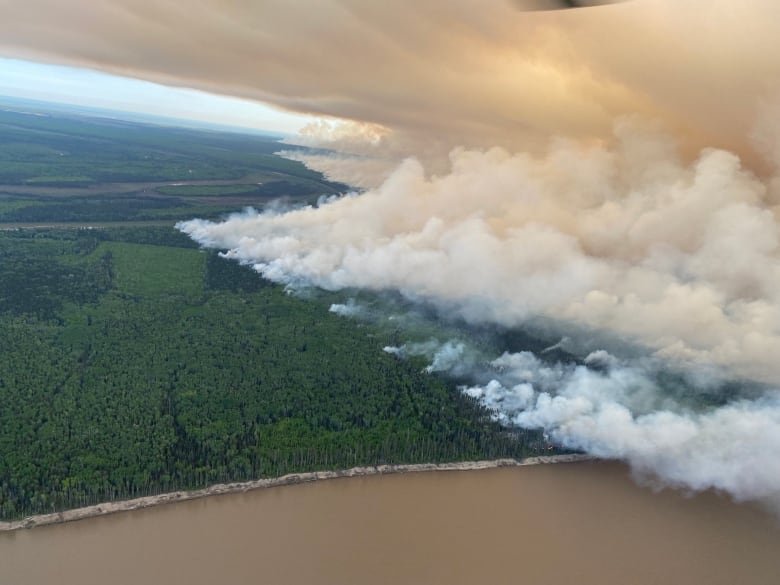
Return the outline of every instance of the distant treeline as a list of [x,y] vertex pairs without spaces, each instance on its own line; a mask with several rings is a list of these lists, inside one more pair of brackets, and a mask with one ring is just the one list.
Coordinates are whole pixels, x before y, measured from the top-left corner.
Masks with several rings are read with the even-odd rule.
[[[101,118],[62,115],[38,116],[9,111],[0,111],[0,184],[30,184],[62,186],[73,186],[94,183],[226,179],[235,179],[260,171],[270,171],[319,182],[327,189],[328,184],[320,174],[305,168],[301,163],[284,159],[273,154],[282,148],[277,138],[260,136],[158,126]],[[285,145],[285,150],[296,148]]]
[[156,199],[148,197],[114,197],[108,198],[73,199],[65,201],[39,199],[35,205],[23,206],[0,213],[0,221],[23,223],[46,222],[90,222],[154,220],[166,217],[165,210],[175,209],[178,216],[182,215],[182,208],[193,207],[177,199]]
[[[203,202],[198,192],[206,188],[201,186],[158,187],[156,191],[167,195],[163,196],[145,193],[65,198],[59,195],[46,197],[42,196],[11,199],[15,205],[8,205],[5,210],[0,203],[0,222],[15,223],[68,223],[142,221],[166,219],[188,219],[194,217],[206,217],[238,211],[242,207],[250,205],[260,207],[273,199],[314,200],[323,193],[332,194],[330,190],[323,190],[323,185],[313,182],[274,181],[239,191],[241,198],[239,204],[219,203],[219,195],[210,195],[218,202]],[[223,186],[226,197],[231,195],[232,185]],[[220,192],[216,187],[207,186],[216,193]]]

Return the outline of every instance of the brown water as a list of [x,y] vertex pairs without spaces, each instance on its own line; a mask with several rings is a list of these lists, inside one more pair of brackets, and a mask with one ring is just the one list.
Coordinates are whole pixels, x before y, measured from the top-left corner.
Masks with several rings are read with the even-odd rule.
[[738,506],[710,493],[689,499],[676,491],[657,493],[635,486],[620,465],[582,463],[470,472],[444,472],[343,479],[210,498],[8,534],[0,534],[0,585],[115,585],[322,584],[345,585],[424,584],[633,585],[654,584],[717,585],[780,584],[780,526],[775,518],[752,507]]

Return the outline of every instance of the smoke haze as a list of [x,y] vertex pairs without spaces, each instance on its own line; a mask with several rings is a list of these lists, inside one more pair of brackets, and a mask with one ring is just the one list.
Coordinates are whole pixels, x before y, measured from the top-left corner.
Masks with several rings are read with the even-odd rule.
[[533,7],[534,1],[512,0],[422,0],[412,3],[367,2],[363,0],[273,0],[265,2],[201,0],[194,5],[168,0],[113,0],[102,2],[43,0],[0,0],[0,13],[14,17],[0,19],[0,54],[96,68],[109,72],[261,100],[286,109],[354,121],[387,129],[391,151],[426,159],[445,155],[454,146],[486,148],[500,146],[513,150],[545,147],[550,134],[587,140],[608,138],[616,116],[634,113],[664,121],[694,154],[703,146],[727,147],[759,167],[762,163],[748,136],[761,100],[768,99],[777,86],[780,67],[780,4],[772,0],[637,0],[589,9],[528,13],[518,8]]
[[[195,5],[156,0],[114,0],[102,3],[0,0],[0,11],[15,18],[0,19],[0,54],[76,65],[254,99],[329,119],[306,128],[296,143],[333,149],[334,154],[294,155],[330,177],[366,190],[313,207],[290,211],[246,212],[217,223],[193,220],[178,226],[203,245],[229,250],[228,256],[252,265],[273,281],[338,289],[394,290],[471,323],[521,327],[532,321],[549,322],[573,344],[611,350],[582,356],[582,363],[550,364],[529,353],[506,353],[484,367],[497,373],[463,389],[493,408],[506,423],[546,429],[557,441],[606,457],[626,459],[638,470],[693,489],[719,488],[741,498],[775,498],[780,492],[780,405],[780,178],[780,4],[774,0],[638,0],[585,10],[523,12],[515,0],[423,0],[410,4],[348,0],[254,2],[202,0]],[[699,397],[707,380],[749,380],[768,385],[760,397],[737,394],[693,405],[659,381],[645,360],[690,373],[689,391]],[[431,370],[447,371],[464,350],[455,341],[431,357]],[[641,348],[642,358],[618,355],[622,343]],[[355,308],[344,304],[333,311],[349,315]],[[417,347],[389,351],[432,351]]]
[[[731,378],[761,381],[775,388],[780,374],[780,232],[776,210],[767,199],[770,185],[745,169],[733,152],[705,148],[691,164],[675,153],[674,140],[627,119],[616,123],[614,150],[557,139],[545,155],[512,154],[502,149],[451,151],[449,172],[431,177],[416,159],[407,159],[377,188],[288,213],[244,213],[216,223],[192,219],[178,227],[204,245],[228,250],[227,256],[252,265],[267,278],[288,284],[307,283],[333,290],[349,288],[401,291],[407,298],[436,305],[441,312],[470,322],[522,327],[528,320],[547,320],[576,341],[585,332],[593,346],[601,338],[623,339],[643,348],[646,357],[693,373],[690,380]],[[740,498],[771,498],[780,493],[780,468],[775,461],[780,442],[780,406],[774,389],[759,399],[734,398],[726,406],[677,400],[636,365],[627,362],[603,372],[587,366],[601,354],[590,355],[585,365],[565,364],[546,369],[533,355],[505,355],[492,364],[516,373],[510,384],[497,379],[465,390],[499,412],[503,421],[514,425],[545,428],[556,441],[603,457],[627,459],[635,469],[693,489],[720,488]],[[431,353],[430,371],[449,371],[460,359],[461,347],[447,343],[435,352],[423,347],[387,348],[398,354]],[[694,382],[688,391],[699,394]]]
[[453,150],[449,174],[428,178],[420,162],[408,158],[380,187],[322,205],[281,214],[243,214],[218,223],[193,220],[180,227],[203,244],[230,250],[229,256],[254,265],[268,278],[284,282],[303,280],[328,289],[357,288],[400,290],[409,297],[429,300],[469,321],[516,326],[538,315],[633,339],[665,358],[721,366],[735,375],[774,383],[780,375],[780,236],[776,214],[764,201],[767,185],[742,168],[735,154],[706,149],[690,166],[680,162],[666,137],[643,133],[628,122],[618,123],[619,149],[612,151],[557,140],[546,155],[539,158],[495,149],[484,151]]

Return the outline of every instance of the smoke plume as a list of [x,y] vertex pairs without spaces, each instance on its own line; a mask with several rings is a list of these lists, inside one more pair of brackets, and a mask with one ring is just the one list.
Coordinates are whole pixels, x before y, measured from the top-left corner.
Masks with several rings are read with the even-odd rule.
[[[503,375],[464,390],[497,411],[505,424],[544,428],[557,442],[601,456],[628,460],[636,470],[691,489],[719,488],[739,498],[769,498],[780,494],[780,468],[774,460],[780,441],[780,405],[776,390],[766,389],[759,398],[734,395],[723,404],[697,387],[698,379],[750,379],[776,387],[780,366],[780,226],[776,209],[767,198],[770,184],[744,168],[735,153],[706,148],[689,164],[676,154],[674,140],[632,119],[617,122],[612,149],[556,139],[541,157],[502,150],[452,150],[448,173],[430,176],[416,159],[406,159],[378,188],[287,213],[241,213],[221,222],[191,220],[178,226],[201,244],[228,250],[227,256],[254,266],[264,277],[289,284],[306,283],[333,290],[352,288],[399,291],[409,299],[435,304],[443,314],[455,315],[471,323],[521,327],[530,320],[550,321],[575,347],[579,338],[622,340],[642,349],[643,357],[691,373],[688,385],[690,396],[680,399],[631,360],[615,365],[606,353],[591,354],[584,362],[547,367],[531,354],[506,354],[492,363]],[[418,346],[386,349],[397,354],[431,353],[430,371],[450,371],[464,349],[455,343],[435,349]]]
[[415,156],[428,166],[440,163],[453,146],[485,149],[496,145],[514,151],[544,148],[551,134],[592,141],[608,137],[615,117],[633,113],[661,120],[683,141],[686,152],[695,153],[706,145],[736,151],[754,167],[766,170],[748,135],[757,107],[776,87],[780,65],[780,5],[774,0],[635,0],[589,9],[527,12],[541,0],[419,0],[413,3],[369,2],[362,0],[271,0],[263,2],[200,0],[196,4],[165,0],[108,0],[96,3],[85,0],[0,0],[0,55],[90,67],[117,74],[265,101],[281,108],[355,122],[389,131],[384,141],[389,150]]
[[[635,0],[587,10],[520,11],[521,0],[420,0],[412,4],[347,0],[249,2],[202,0],[193,5],[169,0],[1,1],[0,40],[0,54],[75,65],[253,99],[329,119],[308,127],[297,142],[338,152],[297,156],[336,179],[366,189],[307,209],[243,213],[220,222],[188,221],[179,226],[203,245],[229,250],[227,254],[279,282],[312,284],[330,289],[394,290],[471,323],[518,327],[544,322],[571,346],[610,350],[568,364],[550,365],[538,356],[510,352],[488,365],[496,374],[464,389],[495,409],[507,424],[544,427],[557,441],[604,456],[627,459],[636,469],[694,489],[721,488],[741,498],[769,498],[780,491],[780,470],[773,458],[778,449],[780,360],[780,117],[780,4],[774,0]],[[724,378],[765,383],[760,394],[708,394],[702,387]],[[691,400],[647,369],[645,360],[688,373]],[[446,370],[463,350],[455,343],[432,358],[431,369]]]
[[765,201],[768,186],[742,167],[736,155],[708,148],[690,165],[682,163],[665,137],[645,133],[628,120],[617,124],[617,149],[584,148],[568,141],[556,141],[542,158],[500,150],[451,152],[449,173],[429,178],[418,161],[408,158],[380,187],[324,204],[282,214],[266,213],[238,215],[219,223],[194,220],[179,226],[202,244],[230,250],[228,256],[253,265],[266,277],[283,282],[303,280],[328,289],[355,288],[400,290],[409,297],[429,300],[471,322],[490,322],[513,326],[541,316],[629,339],[668,359],[718,365],[738,376],[776,383],[780,375],[780,261],[780,234],[776,212]]
[[[714,488],[728,492],[738,499],[766,500],[777,502],[780,497],[780,462],[776,456],[780,445],[780,396],[771,395],[755,400],[737,400],[714,409],[680,405],[659,385],[645,365],[623,363],[604,353],[588,356],[584,365],[545,364],[529,352],[503,355],[492,362],[496,377],[484,385],[468,387],[463,390],[497,411],[502,422],[522,427],[546,429],[552,439],[566,446],[583,450],[603,458],[628,460],[635,471],[687,489],[698,490]],[[596,370],[589,368],[586,363],[606,360],[609,365]]]

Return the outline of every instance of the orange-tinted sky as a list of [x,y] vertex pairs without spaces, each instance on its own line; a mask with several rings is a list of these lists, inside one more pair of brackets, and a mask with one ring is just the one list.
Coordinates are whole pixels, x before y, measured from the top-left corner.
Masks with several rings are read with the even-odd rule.
[[518,9],[519,0],[420,0],[402,3],[359,0],[281,0],[264,2],[209,0],[187,3],[162,0],[114,0],[102,2],[43,0],[0,0],[0,38],[0,55],[85,66],[136,77],[262,100],[291,110],[379,124],[395,131],[399,150],[412,152],[458,145],[524,147],[542,143],[552,134],[581,138],[602,138],[610,134],[616,116],[636,113],[659,118],[692,145],[729,146],[750,159],[757,158],[748,145],[760,103],[774,100],[780,73],[780,51],[775,50],[780,33],[780,4],[772,0],[635,0],[610,6],[557,12],[526,12]]

